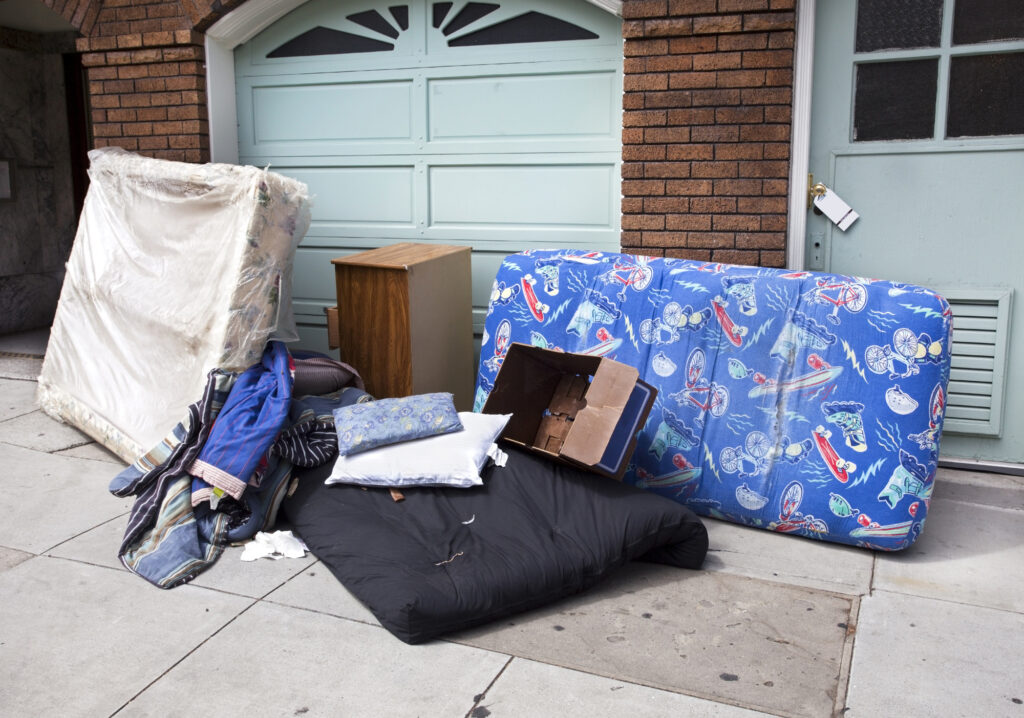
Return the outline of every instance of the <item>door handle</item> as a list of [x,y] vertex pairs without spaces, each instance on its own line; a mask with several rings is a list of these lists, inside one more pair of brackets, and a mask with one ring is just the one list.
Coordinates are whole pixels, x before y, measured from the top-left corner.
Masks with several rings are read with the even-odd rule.
[[824,196],[827,191],[827,187],[822,183],[814,183],[814,179],[813,174],[808,174],[808,187],[807,208],[810,209],[815,197]]

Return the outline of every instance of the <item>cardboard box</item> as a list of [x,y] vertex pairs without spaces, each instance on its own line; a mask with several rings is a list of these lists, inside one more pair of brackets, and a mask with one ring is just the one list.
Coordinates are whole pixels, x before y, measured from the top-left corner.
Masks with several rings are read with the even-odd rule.
[[483,409],[484,413],[509,413],[513,415],[500,438],[557,461],[584,468],[620,480],[635,449],[637,432],[643,427],[657,394],[656,389],[640,379],[637,369],[604,357],[558,352],[514,342],[509,348]]

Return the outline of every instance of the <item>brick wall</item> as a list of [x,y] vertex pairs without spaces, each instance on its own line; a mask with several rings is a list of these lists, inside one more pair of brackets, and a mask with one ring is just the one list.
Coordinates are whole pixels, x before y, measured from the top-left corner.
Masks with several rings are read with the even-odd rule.
[[[118,146],[153,157],[192,162],[209,161],[209,148],[203,39],[201,34],[187,29],[137,32],[80,39],[78,45],[87,74],[94,147]],[[120,30],[122,22],[131,22],[118,20],[113,25]],[[154,19],[138,21],[148,26]]]
[[787,204],[794,31],[794,0],[625,0],[623,7],[624,69],[622,251],[709,261],[780,267],[785,265]]

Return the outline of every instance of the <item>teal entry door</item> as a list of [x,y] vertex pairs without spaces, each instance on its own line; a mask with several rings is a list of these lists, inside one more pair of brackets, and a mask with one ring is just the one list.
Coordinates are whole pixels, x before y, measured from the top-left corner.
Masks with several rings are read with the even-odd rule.
[[924,285],[946,296],[953,308],[952,370],[940,456],[1019,464],[1024,460],[1024,312],[1011,307],[1024,290],[1024,16],[1017,1],[920,0],[895,6],[886,0],[829,0],[816,3],[810,159],[814,183],[823,182],[860,214],[845,233],[815,212],[808,212],[805,262],[810,269]]

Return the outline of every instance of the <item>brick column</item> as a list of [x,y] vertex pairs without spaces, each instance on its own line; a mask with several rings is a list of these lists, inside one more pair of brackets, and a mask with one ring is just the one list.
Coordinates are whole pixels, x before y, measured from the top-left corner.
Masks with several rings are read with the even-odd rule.
[[209,150],[203,36],[191,29],[134,33],[80,38],[77,43],[87,72],[94,147],[118,146],[152,157],[191,162],[209,161]]
[[780,267],[785,263],[794,29],[794,0],[625,0],[623,7],[625,48],[624,74],[622,251],[709,261]]

